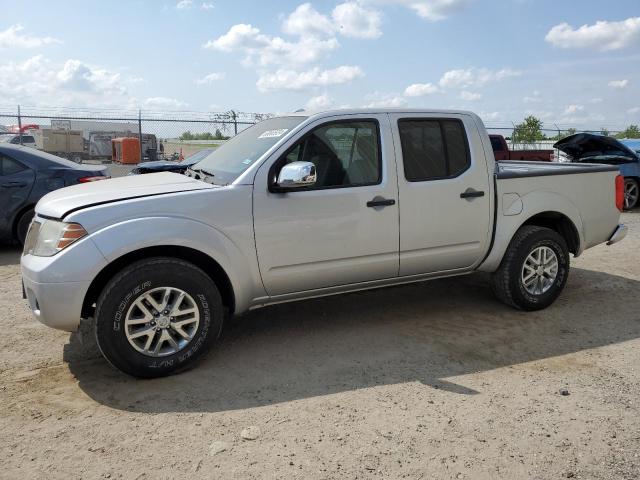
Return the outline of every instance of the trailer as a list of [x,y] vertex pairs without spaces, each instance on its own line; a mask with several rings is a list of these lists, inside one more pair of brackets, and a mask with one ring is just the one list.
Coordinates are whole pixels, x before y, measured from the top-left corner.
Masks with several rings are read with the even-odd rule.
[[40,150],[80,163],[85,156],[85,150],[84,139],[81,131],[77,130],[54,129],[41,128],[29,130],[35,140],[35,147]]

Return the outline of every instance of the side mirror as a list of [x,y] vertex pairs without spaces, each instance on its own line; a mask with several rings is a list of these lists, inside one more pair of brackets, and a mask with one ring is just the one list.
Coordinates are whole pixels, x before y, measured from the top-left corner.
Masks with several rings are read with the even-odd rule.
[[315,165],[313,163],[300,161],[296,161],[283,166],[278,175],[277,186],[278,190],[293,190],[298,188],[311,186],[315,184],[317,178]]

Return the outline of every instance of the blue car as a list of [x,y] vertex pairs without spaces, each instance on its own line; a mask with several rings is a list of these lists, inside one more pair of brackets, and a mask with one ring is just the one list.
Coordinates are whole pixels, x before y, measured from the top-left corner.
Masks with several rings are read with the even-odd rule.
[[145,162],[139,164],[131,171],[129,175],[143,174],[167,171],[177,173],[184,173],[189,168],[205,158],[216,149],[203,149],[191,155],[180,162],[165,160]]
[[109,178],[107,167],[99,165],[83,165],[28,147],[9,144],[0,144],[0,241],[7,241],[17,240],[24,244],[27,231],[33,217],[35,204],[46,194],[54,190],[71,185]]
[[640,140],[630,140],[620,141],[607,136],[585,133],[579,133],[566,137],[553,146],[568,155],[572,162],[589,163],[599,163],[619,166],[620,174],[625,178],[625,192],[624,207],[628,210],[636,207],[640,196],[640,152]]

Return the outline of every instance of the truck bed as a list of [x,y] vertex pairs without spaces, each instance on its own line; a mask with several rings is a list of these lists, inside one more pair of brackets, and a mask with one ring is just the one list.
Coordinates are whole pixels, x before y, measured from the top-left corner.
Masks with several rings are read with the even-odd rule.
[[561,175],[571,175],[575,174],[617,171],[619,167],[615,166],[598,164],[586,164],[538,162],[509,161],[500,161],[496,163],[496,173],[497,179],[508,179],[528,177],[550,176]]

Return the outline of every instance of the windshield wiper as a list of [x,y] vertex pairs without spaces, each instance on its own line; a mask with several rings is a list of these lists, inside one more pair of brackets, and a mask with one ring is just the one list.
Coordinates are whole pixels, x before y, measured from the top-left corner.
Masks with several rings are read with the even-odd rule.
[[[206,170],[201,168],[195,169],[188,167],[187,172],[188,176],[195,178],[199,180],[204,180],[205,182],[207,177],[213,177],[216,175]],[[205,177],[203,178],[200,177]]]

